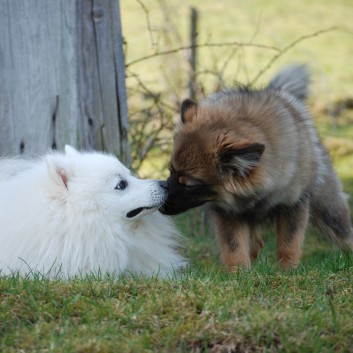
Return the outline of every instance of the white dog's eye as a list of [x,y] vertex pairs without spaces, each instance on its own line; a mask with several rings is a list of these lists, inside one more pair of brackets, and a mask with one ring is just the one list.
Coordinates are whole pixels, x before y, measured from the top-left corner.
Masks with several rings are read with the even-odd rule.
[[123,180],[120,180],[118,184],[116,185],[115,189],[118,190],[124,190],[128,185],[127,181]]

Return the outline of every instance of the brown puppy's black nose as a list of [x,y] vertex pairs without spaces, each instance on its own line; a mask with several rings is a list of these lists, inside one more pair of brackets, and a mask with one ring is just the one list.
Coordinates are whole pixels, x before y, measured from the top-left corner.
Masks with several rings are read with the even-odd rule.
[[159,181],[159,185],[163,188],[168,191],[168,185],[167,181]]

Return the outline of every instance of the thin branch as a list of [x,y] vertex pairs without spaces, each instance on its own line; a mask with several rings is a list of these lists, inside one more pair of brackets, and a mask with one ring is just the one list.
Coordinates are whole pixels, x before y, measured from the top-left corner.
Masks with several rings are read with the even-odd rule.
[[272,57],[268,63],[262,68],[252,80],[250,83],[250,86],[253,86],[258,80],[272,65],[275,61],[276,61],[288,51],[298,44],[299,43],[307,39],[311,38],[316,37],[324,33],[325,33],[339,29],[336,27],[331,27],[326,29],[325,29],[306,35],[300,37],[295,40],[285,47]]
[[173,106],[163,102],[160,99],[160,95],[159,93],[157,94],[148,89],[148,88],[141,80],[138,75],[130,71],[129,70],[127,77],[130,78],[134,78],[138,83],[141,88],[142,88],[143,92],[147,93],[150,96],[154,98],[152,99],[158,100],[161,105],[162,106],[171,110],[175,111],[175,109]]
[[[223,75],[229,64],[231,63],[234,56],[237,52],[239,48],[240,47],[235,47],[227,58],[225,58],[224,62],[219,71],[220,71],[220,73],[219,75],[222,79],[223,82]],[[255,30],[251,37],[249,41],[249,44],[251,44],[256,37],[259,31],[260,27],[260,17],[259,17],[256,23],[256,25]]]
[[149,11],[142,1],[141,0],[137,0],[137,1],[140,5],[145,13],[147,25],[147,28],[149,33],[152,46],[153,47],[155,47],[157,44],[153,37],[153,32],[154,30],[152,28],[149,15]]
[[279,52],[280,52],[280,49],[276,47],[272,46],[265,45],[253,43],[230,42],[225,42],[223,43],[213,43],[197,44],[193,46],[183,46],[169,50],[165,51],[159,52],[141,57],[137,59],[133,60],[125,65],[127,67],[126,68],[139,62],[143,61],[159,56],[169,55],[172,54],[185,50],[189,50],[192,48],[216,47],[232,46],[245,47],[254,47],[272,50]]

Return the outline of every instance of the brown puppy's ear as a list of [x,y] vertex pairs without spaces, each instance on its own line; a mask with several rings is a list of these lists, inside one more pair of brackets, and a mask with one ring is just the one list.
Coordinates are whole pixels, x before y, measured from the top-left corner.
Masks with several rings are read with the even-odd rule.
[[197,103],[190,99],[186,99],[182,102],[181,109],[181,119],[183,123],[184,124],[192,122],[197,113],[197,107],[198,109]]
[[266,146],[260,143],[249,143],[251,144],[244,145],[237,147],[235,146],[226,150],[221,151],[220,160],[222,170],[229,172],[236,176],[244,178],[248,177],[251,171],[257,166]]

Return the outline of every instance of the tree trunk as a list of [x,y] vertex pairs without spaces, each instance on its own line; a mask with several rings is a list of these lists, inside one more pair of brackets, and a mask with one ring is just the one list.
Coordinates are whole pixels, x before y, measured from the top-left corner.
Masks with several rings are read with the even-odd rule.
[[119,5],[118,0],[1,0],[0,5],[0,155],[37,154],[45,152],[52,148],[62,149],[66,143],[78,148],[104,150],[116,155],[129,166],[130,154],[128,139],[128,129],[124,65]]

